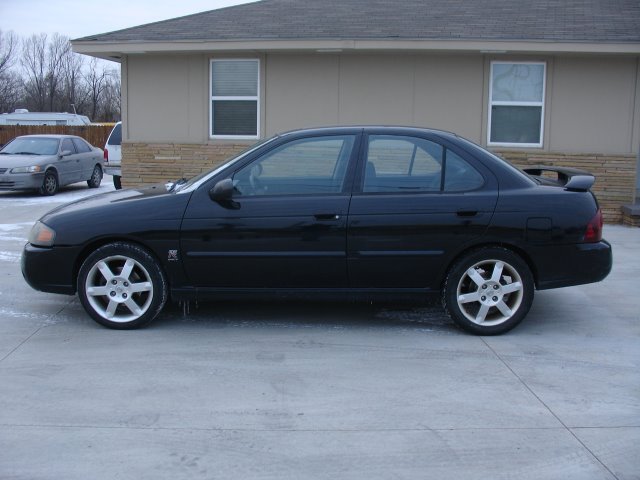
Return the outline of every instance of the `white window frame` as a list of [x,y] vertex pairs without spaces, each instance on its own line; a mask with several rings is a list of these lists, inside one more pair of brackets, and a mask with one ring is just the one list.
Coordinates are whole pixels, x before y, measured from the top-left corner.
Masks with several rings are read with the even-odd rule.
[[[524,148],[543,148],[545,123],[545,109],[546,87],[546,62],[522,61],[492,61],[489,74],[489,103],[488,114],[487,137],[487,146],[494,146]],[[501,65],[499,64],[518,65],[542,65],[543,71],[542,100],[538,102],[524,101],[493,101],[493,77],[494,65]],[[492,115],[492,106],[522,106],[541,107],[541,118],[539,138],[539,142],[533,143],[491,142]]]
[[[261,107],[260,103],[261,83],[261,67],[260,60],[255,58],[219,58],[217,59],[210,59],[209,72],[209,82],[208,86],[209,92],[209,122],[208,127],[210,139],[222,139],[241,140],[245,139],[252,140],[259,139],[261,130]],[[258,66],[257,72],[257,96],[213,96],[213,66],[214,62],[229,62],[231,61],[251,61],[256,62]],[[213,102],[217,100],[236,101],[256,101],[257,108],[256,115],[256,135],[214,135],[213,130]]]

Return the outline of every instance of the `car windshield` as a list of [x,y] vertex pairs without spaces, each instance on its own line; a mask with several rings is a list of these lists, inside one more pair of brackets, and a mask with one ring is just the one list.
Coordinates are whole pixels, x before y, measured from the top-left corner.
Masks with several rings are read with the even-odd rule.
[[54,138],[22,137],[18,137],[5,146],[0,150],[0,154],[46,155],[55,155],[58,151],[59,140]]
[[183,191],[197,187],[204,181],[217,173],[222,169],[238,161],[250,153],[262,146],[274,140],[279,137],[275,136],[258,142],[252,145],[213,170],[207,171],[200,174],[185,181],[177,181],[170,187],[176,191]]

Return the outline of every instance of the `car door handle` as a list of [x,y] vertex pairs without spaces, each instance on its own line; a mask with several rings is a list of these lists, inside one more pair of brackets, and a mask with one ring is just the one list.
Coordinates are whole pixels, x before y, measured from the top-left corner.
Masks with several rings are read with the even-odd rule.
[[478,211],[465,210],[459,210],[455,213],[460,217],[472,217],[477,215],[478,213]]
[[316,220],[323,221],[332,221],[341,219],[339,214],[315,214],[314,216]]

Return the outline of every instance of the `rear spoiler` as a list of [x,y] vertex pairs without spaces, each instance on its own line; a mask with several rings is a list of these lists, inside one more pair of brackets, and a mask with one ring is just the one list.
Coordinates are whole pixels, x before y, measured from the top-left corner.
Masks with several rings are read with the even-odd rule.
[[[567,190],[579,192],[587,191],[592,187],[595,182],[595,177],[588,172],[570,167],[557,167],[551,166],[537,165],[523,168],[523,171],[528,174],[545,180],[551,184],[563,187]],[[543,172],[552,172],[558,174],[556,179],[546,177],[542,177]]]

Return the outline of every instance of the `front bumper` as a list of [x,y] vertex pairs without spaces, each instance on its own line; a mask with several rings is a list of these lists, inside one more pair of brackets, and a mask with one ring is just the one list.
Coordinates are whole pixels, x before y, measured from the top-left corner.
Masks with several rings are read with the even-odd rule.
[[37,173],[12,174],[8,173],[0,175],[0,190],[4,191],[23,190],[38,189],[42,186],[44,178],[44,172],[40,172]]
[[612,267],[612,247],[606,240],[595,243],[590,243],[549,247],[541,247],[543,251],[532,253],[542,261],[537,262],[537,286],[540,290],[578,285],[599,282],[608,276]]
[[28,284],[34,289],[45,292],[73,295],[77,292],[75,279],[76,273],[75,261],[79,252],[78,247],[57,247],[47,248],[37,247],[27,243],[23,250],[21,261],[22,274]]

